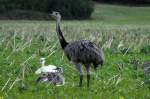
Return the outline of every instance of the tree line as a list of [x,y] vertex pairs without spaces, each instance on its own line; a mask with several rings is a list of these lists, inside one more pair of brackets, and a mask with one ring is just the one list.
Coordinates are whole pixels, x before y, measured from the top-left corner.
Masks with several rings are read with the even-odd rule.
[[38,13],[40,17],[41,13],[40,15],[41,11],[43,15],[43,13],[47,13],[47,14],[53,11],[59,11],[63,16],[63,18],[70,19],[82,19],[89,18],[94,8],[94,6],[92,0],[0,0],[0,13],[3,14],[8,15],[8,13],[11,18],[11,16],[22,17],[19,14],[19,13],[24,15],[24,17],[29,17],[25,15],[29,15],[29,16],[35,13],[35,12],[39,12]]
[[94,9],[94,5],[93,1],[109,3],[113,3],[130,4],[150,4],[150,0],[0,0],[0,19],[36,19],[49,19],[49,18],[48,14],[52,12],[53,11],[58,11],[62,14],[63,18],[68,19],[84,19],[89,18]]
[[132,4],[137,5],[150,5],[150,0],[94,0],[94,1],[108,3],[113,3],[124,4],[128,4],[131,5],[129,4],[134,5]]

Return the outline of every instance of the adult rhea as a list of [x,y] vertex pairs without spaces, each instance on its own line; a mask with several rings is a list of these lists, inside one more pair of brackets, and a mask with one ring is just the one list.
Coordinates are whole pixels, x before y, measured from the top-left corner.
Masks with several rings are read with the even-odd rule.
[[86,40],[77,41],[73,42],[68,42],[66,41],[60,28],[60,26],[61,16],[59,12],[52,12],[51,16],[56,20],[56,30],[59,41],[62,48],[64,52],[68,59],[74,63],[76,68],[79,71],[80,75],[80,79],[79,86],[82,87],[82,81],[83,77],[82,64],[85,65],[86,70],[87,74],[87,87],[89,87],[90,83],[90,68],[92,64],[93,64],[95,71],[98,66],[99,65],[103,65],[104,61],[104,55],[102,49],[97,47],[94,43]]

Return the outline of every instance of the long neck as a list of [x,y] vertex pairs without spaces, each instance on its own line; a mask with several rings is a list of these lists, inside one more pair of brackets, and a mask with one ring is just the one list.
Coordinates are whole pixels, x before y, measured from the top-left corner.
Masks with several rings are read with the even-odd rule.
[[60,19],[57,19],[56,22],[56,30],[58,38],[62,48],[63,50],[67,45],[68,43],[66,41],[60,28],[60,24],[59,26],[60,22]]

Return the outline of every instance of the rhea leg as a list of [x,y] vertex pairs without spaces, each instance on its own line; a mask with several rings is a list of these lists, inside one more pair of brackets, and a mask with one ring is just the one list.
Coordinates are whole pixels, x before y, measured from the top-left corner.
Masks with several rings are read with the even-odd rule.
[[79,71],[80,77],[79,87],[82,87],[82,83],[83,77],[82,65],[79,63],[75,63],[76,69]]
[[87,87],[89,87],[90,83],[90,65],[86,65],[87,78]]

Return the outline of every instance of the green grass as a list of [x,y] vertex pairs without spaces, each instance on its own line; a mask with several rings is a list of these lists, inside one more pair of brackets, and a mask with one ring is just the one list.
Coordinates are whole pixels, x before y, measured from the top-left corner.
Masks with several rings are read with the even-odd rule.
[[[0,91],[6,82],[10,77],[10,81],[3,91],[0,92],[0,97],[11,99],[24,99],[28,98],[32,99],[43,99],[47,98],[54,99],[107,99],[150,99],[150,91],[149,87],[150,85],[145,83],[146,79],[144,75],[143,70],[135,70],[131,62],[134,58],[138,59],[142,62],[149,60],[150,61],[149,49],[150,43],[150,37],[149,10],[150,8],[146,7],[139,8],[135,7],[113,6],[109,5],[96,5],[96,9],[92,16],[92,20],[78,21],[63,21],[61,27],[68,42],[83,39],[87,39],[92,41],[96,43],[99,47],[103,47],[105,54],[105,58],[106,60],[104,65],[101,69],[99,66],[97,73],[98,77],[96,79],[93,69],[91,69],[91,75],[92,73],[90,90],[88,91],[86,87],[86,76],[84,76],[83,87],[82,89],[76,87],[78,83],[79,79],[78,73],[74,67],[74,65],[68,61],[66,57],[64,56],[57,39],[57,36],[55,30],[55,21],[0,21]],[[36,84],[35,81],[37,77],[34,73],[36,69],[40,67],[39,61],[40,57],[46,57],[46,64],[52,64],[63,67],[65,80],[66,82],[64,86],[58,87],[52,85],[42,84]],[[25,78],[21,81],[17,82],[9,91],[10,86],[18,76],[22,80],[22,69],[25,65],[26,68],[25,73]],[[22,83],[26,85],[27,90],[19,90]],[[122,65],[124,66],[120,71],[118,67]],[[141,12],[147,16],[143,16],[139,13]],[[140,49],[146,49],[146,47],[148,51],[143,51]],[[122,43],[124,45],[118,48]],[[140,19],[146,20],[142,22]],[[128,51],[125,49],[129,49]],[[135,12],[136,14],[132,13]]]
[[149,26],[150,20],[150,15],[149,10],[150,12],[150,7],[137,7],[123,6],[109,5],[103,4],[99,4],[97,5],[96,3],[96,8],[93,14],[92,18],[95,20],[95,19],[98,20],[103,20],[103,21],[108,23],[123,24],[137,24],[135,25],[144,24],[148,24]]

